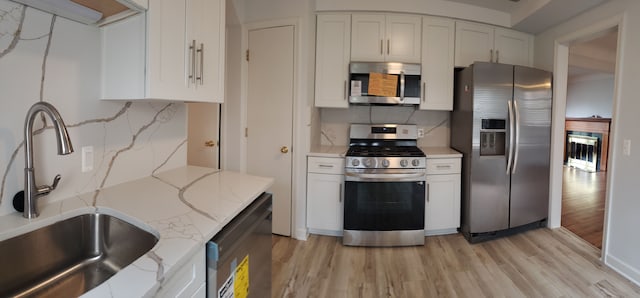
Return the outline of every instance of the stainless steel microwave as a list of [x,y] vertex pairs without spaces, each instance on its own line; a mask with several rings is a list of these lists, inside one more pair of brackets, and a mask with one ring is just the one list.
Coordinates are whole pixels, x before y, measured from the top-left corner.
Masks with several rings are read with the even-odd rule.
[[350,81],[349,92],[349,103],[354,104],[406,105],[416,105],[420,104],[421,94],[421,64],[398,63],[360,62],[352,62],[349,66],[349,77]]

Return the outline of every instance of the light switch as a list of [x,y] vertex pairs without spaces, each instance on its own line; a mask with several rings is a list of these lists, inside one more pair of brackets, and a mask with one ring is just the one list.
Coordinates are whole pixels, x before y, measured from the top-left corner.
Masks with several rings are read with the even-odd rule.
[[631,152],[631,140],[625,139],[623,142],[623,154],[627,156],[630,156]]
[[82,147],[82,172],[88,172],[93,170],[93,163],[94,159],[93,148],[92,146],[84,146],[86,147]]

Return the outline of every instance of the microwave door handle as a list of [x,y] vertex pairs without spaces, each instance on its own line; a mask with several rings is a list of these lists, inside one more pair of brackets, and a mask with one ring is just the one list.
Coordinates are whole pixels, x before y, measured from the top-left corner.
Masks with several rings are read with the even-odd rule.
[[404,102],[405,88],[405,75],[404,71],[401,71],[400,74],[400,102],[402,103]]

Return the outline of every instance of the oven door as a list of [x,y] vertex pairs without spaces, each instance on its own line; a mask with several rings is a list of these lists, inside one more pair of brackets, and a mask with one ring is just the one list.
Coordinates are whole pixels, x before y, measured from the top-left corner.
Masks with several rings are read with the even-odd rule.
[[403,170],[395,173],[391,170],[351,170],[347,169],[345,174],[344,225],[344,230],[369,231],[424,230],[425,202],[425,169],[419,169],[412,171]]

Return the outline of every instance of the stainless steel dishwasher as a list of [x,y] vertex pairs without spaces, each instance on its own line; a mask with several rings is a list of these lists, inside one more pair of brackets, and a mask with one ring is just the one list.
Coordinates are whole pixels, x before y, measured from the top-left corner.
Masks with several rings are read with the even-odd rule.
[[271,297],[271,291],[272,209],[272,194],[264,193],[247,207],[207,243],[207,297],[239,298],[250,297]]

